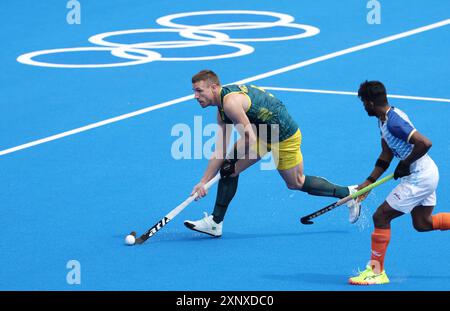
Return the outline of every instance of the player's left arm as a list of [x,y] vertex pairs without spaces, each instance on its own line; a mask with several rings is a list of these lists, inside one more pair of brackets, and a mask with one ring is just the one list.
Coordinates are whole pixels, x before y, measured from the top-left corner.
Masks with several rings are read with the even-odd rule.
[[395,179],[406,176],[411,174],[410,170],[410,166],[413,162],[417,160],[426,154],[432,146],[432,142],[426,137],[416,130],[414,130],[409,137],[408,142],[414,146],[411,152],[408,157],[400,161],[394,173],[394,177]]
[[224,102],[223,107],[225,113],[232,121],[236,129],[240,135],[240,139],[236,143],[235,149],[237,150],[237,158],[243,158],[250,154],[250,147],[257,143],[257,136],[254,131],[250,122],[244,110],[244,102],[248,100],[244,95],[240,94],[230,94],[224,98]]

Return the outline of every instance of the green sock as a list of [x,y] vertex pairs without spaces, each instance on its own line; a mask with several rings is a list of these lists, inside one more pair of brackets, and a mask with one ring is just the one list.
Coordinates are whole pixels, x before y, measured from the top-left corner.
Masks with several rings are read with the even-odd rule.
[[235,177],[229,177],[220,179],[219,181],[217,195],[214,210],[212,214],[213,216],[213,220],[217,223],[222,222],[226,213],[229,204],[233,198],[237,190],[238,182],[239,175]]
[[313,176],[305,176],[304,184],[301,190],[302,191],[312,195],[321,196],[327,196],[332,197],[343,198],[349,195],[349,188],[337,185],[336,185],[326,180],[325,178]]

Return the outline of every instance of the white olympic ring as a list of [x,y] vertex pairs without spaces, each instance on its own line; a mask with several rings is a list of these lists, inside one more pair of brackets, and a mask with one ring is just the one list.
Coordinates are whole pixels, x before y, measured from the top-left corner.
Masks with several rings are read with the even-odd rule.
[[[208,38],[202,37],[201,41],[171,41],[149,42],[143,42],[146,46],[146,48],[180,48],[189,47],[204,46],[209,45],[209,40],[214,39],[214,40],[227,41],[229,40],[229,36],[225,34],[219,32],[203,30],[193,29],[189,29],[189,31],[203,33],[207,35],[212,35],[214,38]],[[136,45],[134,44],[124,44],[107,41],[106,42],[105,38],[114,36],[118,36],[122,35],[143,33],[164,32],[173,32],[180,33],[188,29],[177,29],[166,28],[162,29],[138,29],[109,32],[98,34],[93,36],[88,39],[89,42],[99,45],[114,47],[117,47],[127,45]]]
[[[212,41],[207,45],[218,45],[235,47],[239,49],[237,52],[226,54],[222,54],[214,56],[183,57],[174,57],[166,58],[162,57],[157,60],[164,61],[192,61],[211,60],[227,58],[242,56],[250,54],[254,51],[253,47],[243,44],[228,42]],[[142,49],[147,47],[146,43],[140,43],[138,44],[127,45],[123,45],[116,47],[113,51],[113,55],[127,58],[138,59],[138,57],[127,53],[130,52],[129,47]]]
[[[217,10],[215,11],[204,11],[181,13],[173,14],[158,18],[156,21],[159,25],[168,27],[177,28],[190,28],[192,27],[200,29],[221,30],[234,30],[253,29],[273,27],[278,26],[282,26],[290,23],[294,21],[294,19],[292,16],[285,14],[266,11],[233,10]],[[220,26],[215,28],[211,28],[206,25],[202,26],[188,25],[173,23],[172,20],[184,17],[203,15],[213,15],[215,14],[245,14],[258,15],[271,16],[279,18],[279,20],[274,22],[249,22],[247,26],[235,26],[235,24],[242,24],[240,23],[229,23],[215,24],[218,25],[232,25],[228,27],[224,26]]]
[[[254,52],[254,47],[239,42],[260,42],[290,40],[316,36],[321,30],[312,26],[293,23],[294,18],[286,14],[264,11],[228,10],[218,10],[216,11],[202,11],[173,14],[158,18],[156,22],[160,25],[172,28],[126,30],[102,33],[90,37],[88,41],[99,46],[95,47],[64,48],[36,51],[18,56],[17,61],[24,64],[43,67],[64,68],[95,68],[118,67],[144,64],[156,61],[188,61],[211,60],[242,56]],[[92,64],[61,64],[34,60],[35,57],[60,53],[82,52],[80,51],[109,51],[113,56],[128,60],[124,62]],[[278,18],[272,22],[232,22],[201,25],[186,25],[174,23],[173,19],[203,15],[219,15],[235,14],[260,15]],[[235,52],[216,55],[185,57],[164,57],[159,53],[152,50],[161,49],[193,48],[213,45],[233,47],[239,50]],[[301,33],[287,36],[263,38],[232,38],[227,34],[217,31],[222,30],[227,31],[249,29],[261,29],[271,27],[286,27],[304,30]],[[190,40],[155,41],[135,43],[121,43],[106,41],[108,37],[148,33],[160,33],[162,32],[172,32],[177,33],[182,37]]]
[[21,55],[17,59],[18,62],[30,65],[38,66],[42,67],[65,68],[96,68],[119,67],[125,66],[138,65],[148,63],[161,58],[161,54],[151,51],[139,49],[139,50],[134,49],[129,51],[134,53],[143,54],[147,54],[147,57],[132,61],[115,63],[103,64],[59,64],[55,63],[41,62],[33,60],[33,58],[37,56],[44,55],[59,53],[64,53],[82,51],[111,51],[112,54],[115,48],[109,47],[78,47],[74,48],[66,48],[46,50],[37,51]]
[[[309,37],[317,35],[321,31],[317,28],[312,26],[293,23],[289,23],[291,24],[282,25],[282,27],[287,27],[301,29],[305,31],[299,34],[281,37],[257,38],[244,38],[228,39],[225,41],[232,42],[261,42],[276,41],[280,41],[298,39]],[[180,35],[186,38],[191,39],[203,40],[207,40],[207,38],[195,35],[194,32],[201,32],[191,28],[187,28],[180,32]],[[223,25],[221,24],[212,24],[215,25]],[[207,28],[210,29],[217,29],[215,28]],[[249,22],[244,24],[250,24]],[[199,29],[205,29],[204,27]],[[251,24],[256,24],[255,22]]]
[[249,54],[255,51],[253,47],[243,44],[228,42],[229,36],[225,34],[217,32],[193,29],[188,30],[193,33],[196,32],[208,34],[214,36],[214,40],[204,38],[200,41],[174,41],[148,42],[132,44],[124,44],[111,42],[104,39],[108,37],[128,34],[158,32],[174,32],[181,33],[184,29],[138,29],[134,30],[129,30],[104,33],[93,36],[89,38],[89,42],[99,45],[114,47],[116,47],[112,53],[115,56],[132,59],[140,59],[140,57],[128,54],[129,48],[148,49],[159,49],[180,48],[204,46],[215,45],[231,46],[239,49],[239,51],[232,53],[213,56],[191,57],[176,57],[166,58],[162,57],[157,60],[161,61],[190,61],[211,60],[241,56]]

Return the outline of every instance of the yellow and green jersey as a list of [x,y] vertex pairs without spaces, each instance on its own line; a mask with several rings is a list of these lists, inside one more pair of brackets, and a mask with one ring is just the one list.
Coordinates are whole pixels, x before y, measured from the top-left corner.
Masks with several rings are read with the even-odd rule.
[[251,85],[228,85],[222,87],[220,95],[221,95],[221,104],[219,107],[219,112],[222,120],[226,123],[231,124],[233,123],[226,115],[223,110],[223,100],[228,94],[239,93],[246,95],[248,97],[250,105],[246,112],[246,114],[250,121],[250,123],[255,125],[257,130],[261,127],[258,125],[267,125],[268,132],[267,139],[270,140],[271,125],[275,125],[278,126],[280,142],[294,135],[298,128],[297,124],[289,114],[284,104],[278,99],[270,93],[261,88]]

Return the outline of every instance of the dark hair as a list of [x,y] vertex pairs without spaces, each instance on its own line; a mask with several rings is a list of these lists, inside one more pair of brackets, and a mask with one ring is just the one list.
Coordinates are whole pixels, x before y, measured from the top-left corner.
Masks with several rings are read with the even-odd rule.
[[384,85],[379,81],[367,81],[361,83],[358,92],[358,97],[363,101],[370,101],[379,106],[384,106],[388,103],[386,90]]
[[220,82],[219,78],[216,73],[215,73],[211,70],[206,69],[199,72],[192,77],[192,83],[195,83],[201,81],[207,81],[215,84],[220,85]]

